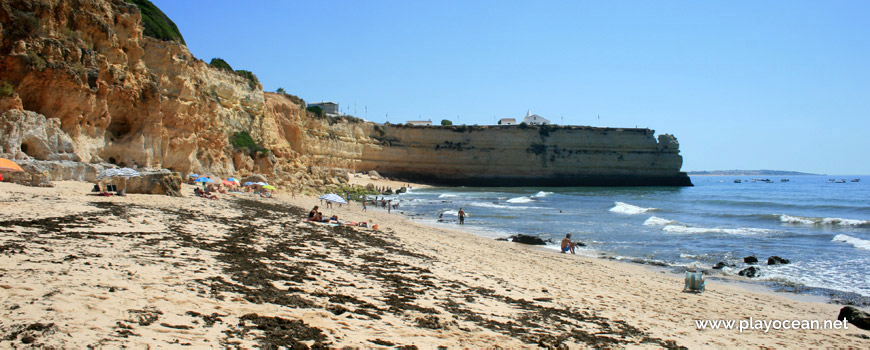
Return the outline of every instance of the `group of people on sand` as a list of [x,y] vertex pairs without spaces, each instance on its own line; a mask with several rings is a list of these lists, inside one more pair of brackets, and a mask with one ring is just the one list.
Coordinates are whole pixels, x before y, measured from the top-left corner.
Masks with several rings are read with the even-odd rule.
[[319,206],[314,206],[314,208],[309,212],[308,216],[308,220],[318,222],[341,224],[343,223],[339,220],[338,215],[334,215],[331,217],[323,219],[323,213],[319,211]]
[[[217,200],[218,198],[217,194],[213,193],[221,190],[216,190],[213,186],[209,185],[202,189],[198,187],[197,186],[194,190],[194,194],[197,196],[209,199]],[[222,193],[226,193],[225,190],[224,192],[220,192]]]

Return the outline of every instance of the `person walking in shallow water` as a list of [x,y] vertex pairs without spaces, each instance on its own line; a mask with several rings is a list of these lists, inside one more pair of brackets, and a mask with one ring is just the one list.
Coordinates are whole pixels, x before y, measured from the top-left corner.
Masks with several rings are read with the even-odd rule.
[[566,237],[562,240],[561,245],[561,253],[565,253],[569,251],[573,254],[575,254],[575,243],[573,243],[570,239],[570,234],[566,234]]
[[459,222],[460,225],[464,225],[464,220],[466,215],[462,208],[460,208],[458,212]]

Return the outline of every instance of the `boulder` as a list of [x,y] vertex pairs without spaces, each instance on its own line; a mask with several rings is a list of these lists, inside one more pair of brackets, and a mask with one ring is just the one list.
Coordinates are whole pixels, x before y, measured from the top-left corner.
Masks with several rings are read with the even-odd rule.
[[778,256],[772,256],[768,258],[767,263],[769,265],[785,264],[789,264],[790,262],[789,260]]
[[758,263],[758,259],[754,256],[749,256],[744,258],[744,263],[749,264],[754,264]]
[[377,171],[373,170],[372,170],[368,172],[369,177],[373,179],[380,179],[381,177],[381,176]]
[[403,186],[404,187],[402,187],[395,191],[396,194],[401,194],[406,192],[407,190],[407,188]]
[[727,264],[723,262],[720,261],[711,268],[714,269],[721,269],[725,267],[734,267],[737,265],[731,264]]
[[861,329],[870,330],[870,314],[851,306],[846,306],[841,309],[837,317],[838,320],[846,320],[850,323]]
[[128,178],[126,185],[126,193],[151,194],[159,194],[179,197],[182,196],[181,192],[181,185],[182,179],[179,174],[166,170],[160,170],[162,171],[142,172],[140,177]]
[[742,270],[738,273],[740,276],[744,276],[748,278],[751,278],[760,277],[761,273],[761,272],[760,268],[753,266],[747,268]]
[[9,182],[27,186],[38,187],[54,187],[54,185],[51,181],[51,173],[44,167],[39,164],[28,162],[18,162],[19,165],[25,172],[3,172],[2,174],[5,182]]
[[545,241],[538,237],[520,234],[511,237],[512,242],[525,244],[532,245],[546,245]]

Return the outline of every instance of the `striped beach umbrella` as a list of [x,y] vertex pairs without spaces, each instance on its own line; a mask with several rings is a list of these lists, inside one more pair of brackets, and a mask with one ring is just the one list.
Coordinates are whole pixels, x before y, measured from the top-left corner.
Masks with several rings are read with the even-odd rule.
[[319,199],[322,199],[327,201],[332,202],[343,204],[347,204],[346,200],[340,196],[336,194],[330,193],[331,194],[326,194],[319,197]]

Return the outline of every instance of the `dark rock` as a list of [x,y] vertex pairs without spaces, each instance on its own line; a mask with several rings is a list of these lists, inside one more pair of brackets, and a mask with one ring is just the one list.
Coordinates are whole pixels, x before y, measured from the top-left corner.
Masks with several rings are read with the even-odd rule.
[[506,241],[510,240],[507,238],[503,238],[504,237],[500,238],[497,238],[494,240],[499,241]]
[[749,264],[754,264],[758,263],[758,259],[754,256],[749,256],[744,258],[744,263]]
[[753,266],[747,268],[740,271],[738,275],[743,276],[750,278],[758,277],[762,274],[759,272],[761,272],[760,268]]
[[788,264],[791,262],[788,260],[778,256],[772,256],[768,258],[767,263],[769,265],[784,264]]
[[579,242],[575,242],[575,246],[581,247],[585,247],[586,245],[585,243]]
[[725,267],[736,267],[736,265],[734,264],[727,264],[723,262],[720,261],[713,266],[712,269],[721,269]]
[[837,317],[838,320],[846,320],[850,323],[861,329],[870,330],[870,314],[851,306],[846,306],[841,309]]
[[402,187],[395,191],[396,194],[401,194],[406,192],[407,190],[407,188],[403,186],[404,187]]
[[546,245],[545,241],[538,237],[520,234],[512,237],[512,242],[525,244],[532,245]]

